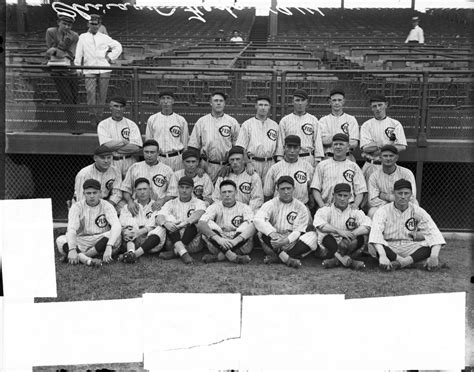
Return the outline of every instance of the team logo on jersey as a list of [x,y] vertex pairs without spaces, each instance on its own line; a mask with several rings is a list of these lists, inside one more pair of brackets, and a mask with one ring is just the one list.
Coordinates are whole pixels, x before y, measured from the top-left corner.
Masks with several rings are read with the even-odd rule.
[[202,198],[203,192],[203,185],[196,185],[194,188],[193,192],[196,197],[201,198]]
[[340,127],[344,134],[349,135],[349,131],[348,128],[349,124],[347,122],[343,124],[342,123],[341,127]]
[[150,211],[146,213],[146,217],[147,219],[151,217],[153,213],[154,212]]
[[122,129],[121,134],[124,139],[129,140],[130,136],[130,129],[127,127]]
[[101,214],[96,218],[95,223],[99,228],[105,228],[107,226],[108,222],[106,219],[106,218],[105,214]]
[[107,190],[111,190],[113,187],[113,186],[115,179],[111,179],[106,182],[106,186]]
[[405,223],[405,227],[410,231],[414,231],[417,228],[418,222],[414,217],[410,217]]
[[353,230],[357,228],[358,227],[356,221],[353,217],[350,217],[346,220],[345,225],[348,230]]
[[277,140],[277,133],[274,129],[270,129],[267,131],[267,135],[270,140],[275,141]]
[[294,222],[297,216],[297,212],[295,212],[293,211],[289,213],[286,218],[287,218],[287,222],[292,225],[293,225]]
[[303,183],[307,182],[307,176],[306,172],[301,171],[297,171],[293,176],[296,181],[301,184],[305,184]]
[[153,182],[157,187],[161,187],[165,186],[167,180],[166,177],[160,174],[158,174],[153,177]]
[[304,124],[303,124],[301,128],[302,128],[303,133],[307,135],[313,135],[314,132],[312,124],[306,123]]
[[181,134],[181,128],[178,126],[172,126],[169,130],[172,136],[175,137],[179,137]]
[[247,182],[246,182],[239,184],[239,189],[242,193],[246,194],[250,194],[251,190],[251,184]]
[[219,133],[224,137],[229,137],[231,134],[231,127],[226,125],[223,126],[219,128]]
[[385,129],[385,133],[388,139],[389,137],[389,140],[391,136],[394,131],[395,128],[393,127],[388,127]]
[[343,172],[343,176],[346,181],[352,183],[355,173],[353,170],[347,170]]
[[189,218],[195,210],[196,209],[190,208],[192,209],[189,209],[187,213],[187,217]]
[[243,222],[243,216],[239,215],[240,216],[235,216],[232,220],[231,222],[234,227],[239,227]]

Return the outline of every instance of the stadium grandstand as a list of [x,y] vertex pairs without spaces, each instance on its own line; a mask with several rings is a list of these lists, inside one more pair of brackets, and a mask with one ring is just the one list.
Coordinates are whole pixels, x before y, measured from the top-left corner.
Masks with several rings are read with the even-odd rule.
[[[136,9],[130,7],[125,11],[113,7],[102,14],[108,33],[123,45],[123,53],[113,66],[107,97],[118,95],[127,96],[126,116],[135,121],[144,135],[148,116],[159,111],[158,98],[159,91],[172,90],[177,95],[174,110],[185,117],[192,128],[197,119],[209,112],[209,95],[217,89],[229,95],[225,110],[241,123],[255,114],[255,100],[258,94],[268,94],[272,99],[272,117],[276,122],[291,111],[291,94],[296,89],[305,89],[309,94],[309,112],[319,118],[329,113],[328,92],[335,87],[342,87],[346,93],[346,112],[355,116],[360,124],[372,117],[367,99],[374,94],[384,94],[389,100],[389,115],[403,123],[408,140],[408,149],[400,155],[400,163],[415,173],[419,201],[443,230],[472,231],[474,216],[474,199],[472,195],[474,130],[473,109],[474,88],[473,84],[472,9],[429,9],[425,12],[399,8],[365,9],[323,8],[313,14],[292,9],[292,16],[281,13],[258,17],[254,8],[232,9],[235,16],[223,9],[201,10],[206,22],[189,18],[198,16],[184,7],[160,8],[161,12],[174,14],[165,16],[152,9]],[[5,198],[52,198],[54,220],[65,221],[67,217],[67,201],[72,197],[76,172],[91,162],[91,155],[98,143],[96,129],[89,121],[84,79],[79,78],[76,131],[84,134],[72,136],[66,115],[69,108],[61,102],[45,61],[45,29],[56,25],[56,14],[51,5],[31,6],[22,1],[6,6],[7,19],[5,92],[6,112],[6,159]],[[414,47],[405,43],[412,16],[418,16],[425,35],[425,43]],[[213,41],[221,28],[227,37],[235,30],[239,30],[244,40],[241,44]],[[73,29],[79,34],[87,30],[87,21],[78,15]],[[111,113],[105,110],[104,118]]]

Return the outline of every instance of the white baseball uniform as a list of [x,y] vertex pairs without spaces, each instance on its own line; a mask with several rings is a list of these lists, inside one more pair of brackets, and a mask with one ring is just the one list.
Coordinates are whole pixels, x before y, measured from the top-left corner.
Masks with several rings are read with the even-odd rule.
[[270,167],[275,163],[273,156],[275,155],[276,151],[279,129],[279,125],[273,120],[268,118],[263,122],[255,117],[252,117],[243,123],[240,129],[236,145],[245,149],[250,159],[257,157],[263,159],[269,159],[265,161],[257,160],[252,160],[252,164],[262,180]]
[[133,194],[134,192],[134,184],[137,179],[142,177],[147,178],[150,182],[152,198],[154,200],[163,199],[166,195],[170,180],[173,173],[172,169],[168,166],[160,162],[151,166],[144,161],[134,164],[130,167],[124,180],[122,183],[121,190]]
[[217,179],[214,191],[212,197],[215,200],[221,200],[220,193],[220,185],[222,181],[228,179],[234,181],[237,187],[236,200],[250,206],[254,213],[263,203],[264,199],[261,179],[255,171],[251,176],[244,170],[238,175],[231,171],[228,176],[224,178],[220,177]]
[[313,177],[314,169],[312,165],[301,157],[295,163],[289,163],[284,159],[270,167],[265,179],[263,192],[265,196],[277,195],[276,186],[278,179],[282,176],[291,176],[295,181],[294,197],[305,204],[308,202],[309,198],[308,191],[308,187],[311,183]]
[[[208,167],[207,172],[214,182],[217,178],[217,173],[226,162],[228,152],[231,148],[236,143],[240,127],[236,119],[226,114],[220,117],[214,117],[210,113],[197,120],[188,142],[188,147],[193,147],[201,150],[201,155],[207,157]],[[211,163],[218,162],[218,164]]]
[[173,112],[173,113],[167,116],[160,112],[149,117],[146,128],[146,139],[153,139],[158,142],[161,159],[162,162],[169,166],[175,171],[183,169],[181,154],[174,156],[161,156],[162,155],[171,154],[182,151],[187,148],[189,137],[189,131],[188,124],[184,117]]
[[418,205],[416,198],[416,182],[413,173],[408,169],[397,165],[395,171],[390,174],[385,173],[382,167],[376,170],[370,175],[368,183],[368,202],[370,207],[378,207],[388,203],[388,202],[379,198],[380,193],[383,192],[389,194],[393,194],[394,183],[400,179],[404,179],[410,182],[412,186],[412,190],[413,194],[410,201]]
[[[289,135],[296,135],[300,137],[301,141],[301,145],[300,156],[309,162],[312,166],[316,166],[316,160],[321,160],[324,156],[320,125],[316,117],[308,113],[300,116],[292,113],[282,118],[279,125],[280,127],[277,144],[276,155],[279,156],[284,156],[284,140]],[[312,154],[310,155],[302,156],[306,154]]]
[[345,183],[351,185],[351,195],[350,202],[354,201],[356,195],[367,192],[367,188],[365,180],[361,170],[357,164],[347,159],[343,161],[337,161],[332,158],[329,158],[319,163],[315,170],[311,185],[310,187],[320,191],[324,204],[331,204],[333,197],[333,189],[336,184],[341,183]]
[[[97,129],[98,137],[100,145],[104,144],[110,141],[115,140],[119,141],[126,140],[130,143],[142,147],[143,145],[142,138],[138,126],[130,119],[123,117],[121,121],[116,121],[109,117],[98,124]],[[125,176],[130,166],[136,162],[136,157],[130,155],[118,153],[117,151],[113,153],[114,159],[112,165],[118,168],[123,176]],[[122,159],[116,159],[120,157]]]
[[[336,116],[332,114],[332,113],[323,117],[319,120],[319,124],[321,129],[322,137],[328,136],[328,137],[332,138],[335,134],[340,133],[346,134],[350,140],[355,140],[359,141],[359,126],[357,121],[355,117],[351,115],[344,113],[340,116]],[[323,145],[325,155],[329,152],[334,153],[332,143],[329,145]]]
[[[429,214],[422,208],[410,202],[407,209],[403,212],[396,208],[393,202],[382,206],[375,213],[372,223],[371,231],[369,237],[369,243],[385,245],[392,249],[395,253],[403,257],[407,257],[423,246],[444,245],[445,241],[441,233]],[[410,234],[417,232],[423,233],[425,240],[421,241],[414,241]],[[371,252],[375,257],[375,252]]]
[[101,185],[101,199],[108,199],[116,204],[118,204],[122,198],[121,184],[122,180],[122,176],[120,172],[116,167],[110,166],[106,171],[102,172],[96,168],[95,163],[85,167],[79,171],[75,178],[74,198],[77,202],[84,200],[83,189],[83,183],[88,179],[96,179]]
[[[195,197],[202,200],[204,198],[211,198],[214,189],[212,181],[207,173],[204,173],[202,177],[200,177],[197,175],[193,178],[194,184],[194,188],[193,192]],[[180,169],[182,170],[175,171],[171,177],[167,192],[167,196],[178,197],[178,182],[185,174],[185,169]]]
[[132,216],[128,208],[128,205],[126,205],[122,208],[119,219],[122,227],[131,226],[137,229],[146,226],[155,226],[154,219],[154,211],[152,210],[153,200],[150,200],[150,202],[144,206],[136,200],[135,201],[138,206],[139,210],[136,216]]

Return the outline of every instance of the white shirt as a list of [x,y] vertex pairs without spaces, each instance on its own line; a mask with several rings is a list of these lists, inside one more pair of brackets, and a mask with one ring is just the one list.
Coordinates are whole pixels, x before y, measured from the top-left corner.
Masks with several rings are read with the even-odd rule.
[[[107,67],[111,64],[107,61],[106,56],[112,61],[117,59],[122,52],[122,47],[119,42],[106,35],[99,32],[94,34],[87,32],[80,35],[77,45],[74,63],[77,66],[103,66]],[[112,70],[84,70],[84,75],[95,74],[100,74],[109,72]]]
[[417,25],[415,27],[411,29],[407,38],[404,43],[408,43],[410,41],[417,41],[421,44],[425,43],[424,42],[424,38],[423,29]]

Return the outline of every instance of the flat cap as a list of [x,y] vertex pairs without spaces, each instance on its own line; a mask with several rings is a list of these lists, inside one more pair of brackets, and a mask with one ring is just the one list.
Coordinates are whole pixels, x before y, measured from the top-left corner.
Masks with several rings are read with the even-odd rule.
[[335,141],[338,141],[349,142],[349,138],[346,134],[342,133],[338,133],[334,135],[332,139],[333,143]]
[[329,94],[329,97],[333,96],[331,95],[339,94],[343,96],[345,96],[345,91],[341,88],[335,88],[331,90]]
[[351,187],[349,184],[345,183],[338,183],[340,184],[336,184],[333,191],[335,194],[341,192],[351,192]]
[[294,145],[301,146],[301,140],[299,136],[295,135],[288,135],[285,139],[285,145]]
[[127,101],[125,97],[119,96],[115,96],[111,98],[109,102],[115,102],[123,105],[124,106],[126,105]]
[[270,97],[266,95],[258,95],[256,99],[256,103],[257,102],[261,100],[265,100],[270,104],[272,103]]
[[387,102],[387,100],[385,96],[383,95],[372,95],[370,99],[370,103],[375,102]]
[[104,144],[99,146],[94,150],[94,155],[112,155],[113,153],[113,152],[109,147]]
[[150,181],[147,178],[143,177],[139,177],[141,178],[137,178],[134,183],[134,187],[136,188],[140,183],[148,183],[146,184],[150,185]]
[[305,90],[299,89],[298,89],[293,92],[293,96],[299,97],[304,99],[308,99],[309,95],[308,94]]
[[419,21],[419,17],[415,16],[413,18],[412,16],[412,21]]
[[400,179],[394,183],[394,190],[397,190],[407,188],[411,190],[412,190],[412,186],[410,182],[409,181],[404,179]]
[[85,190],[89,188],[92,188],[97,190],[101,190],[101,186],[100,182],[94,179],[87,179],[83,184],[83,190]]
[[277,181],[277,186],[278,186],[283,183],[288,183],[294,186],[294,179],[290,176],[281,176]]
[[387,144],[383,146],[380,151],[382,152],[387,151],[389,151],[393,153],[393,154],[397,154],[399,153],[397,148],[395,146],[388,144]]
[[178,185],[185,185],[189,186],[194,187],[194,182],[192,178],[188,176],[184,176],[180,178],[178,182]]
[[75,22],[75,18],[69,16],[63,15],[59,15],[58,18],[58,20],[63,21],[67,23],[70,23],[71,24]]
[[184,151],[183,150],[182,157],[183,162],[184,160],[189,158],[194,157],[198,159],[200,159],[200,153],[196,150],[192,149],[188,149]]
[[230,156],[235,154],[239,154],[243,155],[244,153],[244,149],[242,147],[238,146],[234,146],[229,150],[228,154],[228,158],[230,158]]
[[158,97],[160,98],[164,96],[169,96],[173,98],[174,100],[175,96],[174,93],[172,91],[166,90],[168,91],[163,91],[159,93]]

